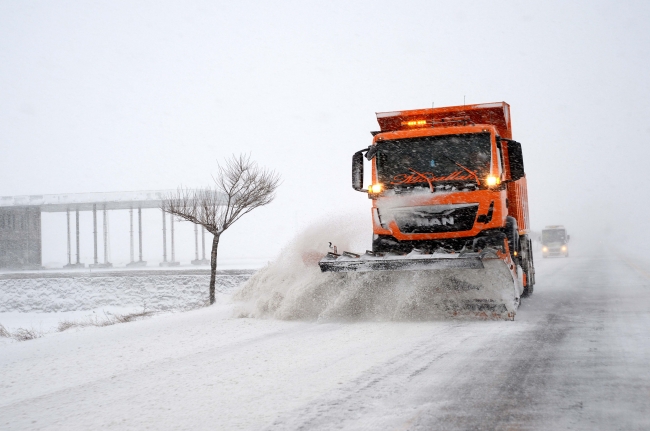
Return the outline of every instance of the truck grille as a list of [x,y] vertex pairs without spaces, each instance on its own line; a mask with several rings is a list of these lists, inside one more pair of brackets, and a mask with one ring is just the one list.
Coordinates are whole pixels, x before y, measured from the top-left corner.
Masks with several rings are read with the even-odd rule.
[[399,209],[394,212],[394,218],[399,228],[402,233],[437,233],[452,232],[470,230],[473,226],[478,210],[478,204],[464,204],[460,205],[446,205],[419,207]]

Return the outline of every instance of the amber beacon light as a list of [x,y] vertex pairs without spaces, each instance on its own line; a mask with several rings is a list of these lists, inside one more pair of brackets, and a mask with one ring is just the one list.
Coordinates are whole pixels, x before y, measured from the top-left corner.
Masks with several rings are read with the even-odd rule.
[[415,127],[420,126],[424,126],[428,123],[427,122],[426,120],[410,120],[412,121],[407,121],[400,123],[404,126]]

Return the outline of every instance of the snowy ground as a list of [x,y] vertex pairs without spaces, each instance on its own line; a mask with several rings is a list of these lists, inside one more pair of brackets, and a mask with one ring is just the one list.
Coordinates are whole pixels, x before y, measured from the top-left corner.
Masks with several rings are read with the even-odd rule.
[[217,306],[181,313],[156,316],[140,321],[99,328],[72,329],[29,341],[0,344],[0,428],[5,429],[297,429],[393,429],[398,430],[465,429],[639,429],[650,429],[650,265],[618,256],[581,255],[573,250],[571,259],[537,259],[538,283],[533,297],[523,302],[515,321],[341,322],[288,321],[234,317],[233,306],[223,298]]
[[[0,313],[0,322],[8,331],[12,332],[22,329],[26,329],[34,331],[39,334],[46,335],[52,332],[56,332],[59,324],[64,321],[84,321],[101,319],[105,320],[109,316],[116,314],[128,314],[143,311],[143,307],[102,307],[90,310],[45,313],[33,312],[28,313],[16,311]],[[8,343],[12,340],[0,338],[0,344]]]
[[[210,276],[209,269],[176,269],[164,271],[160,270],[142,270],[81,271],[53,272],[48,271],[37,273],[21,272],[0,274],[0,321],[5,327],[30,324],[35,328],[53,320],[79,316],[81,312],[99,314],[116,311],[123,313],[127,310],[174,311],[201,307],[208,303],[209,297],[208,287]],[[217,272],[216,289],[221,292],[230,292],[251,276],[253,270],[226,270]]]

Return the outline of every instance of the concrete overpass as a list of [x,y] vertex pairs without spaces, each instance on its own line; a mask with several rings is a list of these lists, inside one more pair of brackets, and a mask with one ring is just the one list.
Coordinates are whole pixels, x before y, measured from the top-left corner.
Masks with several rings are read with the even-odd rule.
[[[79,212],[84,211],[93,211],[94,262],[89,267],[112,267],[108,260],[107,239],[108,235],[107,212],[114,210],[129,210],[130,218],[130,263],[126,266],[146,266],[146,262],[142,260],[142,209],[160,209],[163,198],[170,190],[144,191],[39,195],[0,197],[0,268],[27,269],[41,268],[42,262],[41,212],[65,212],[67,216],[67,241],[68,263],[64,267],[81,268],[86,266],[80,260],[80,245]],[[174,236],[174,220],[170,215],[171,252],[170,261],[167,255],[167,230],[166,226],[168,215],[162,212],[163,228],[163,261],[160,266],[174,266],[179,264],[175,259]],[[205,229],[201,227],[201,240],[202,258],[199,259],[198,228],[195,224],[195,259],[191,263],[199,265],[208,263],[205,257]],[[98,210],[103,213],[103,262],[98,261],[98,240],[97,214]],[[134,209],[137,213],[138,237],[138,260],[135,260],[134,219]],[[72,257],[73,242],[71,236],[71,213],[74,213],[75,239],[75,261]]]

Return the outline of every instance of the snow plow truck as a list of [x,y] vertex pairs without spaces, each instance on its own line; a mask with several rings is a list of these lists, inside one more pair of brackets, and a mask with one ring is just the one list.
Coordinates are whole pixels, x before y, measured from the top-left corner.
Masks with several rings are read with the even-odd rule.
[[[405,290],[417,283],[424,296],[445,312],[457,316],[466,314],[490,318],[513,320],[521,298],[532,294],[535,276],[529,221],[526,178],[521,144],[512,139],[510,108],[506,102],[376,113],[380,130],[373,133],[372,145],[354,153],[352,160],[352,187],[372,200],[372,249],[362,254],[334,249],[318,262],[322,272],[382,274],[384,282],[389,274],[397,276]],[[363,188],[365,162],[370,164],[370,186]]]

